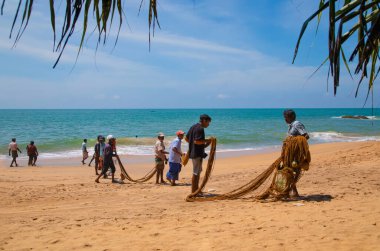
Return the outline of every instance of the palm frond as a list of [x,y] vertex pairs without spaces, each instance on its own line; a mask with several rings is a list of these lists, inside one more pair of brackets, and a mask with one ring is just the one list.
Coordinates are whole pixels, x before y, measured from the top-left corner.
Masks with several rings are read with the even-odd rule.
[[[329,11],[329,32],[328,39],[329,65],[329,72],[333,78],[334,92],[335,96],[340,82],[340,70],[341,58],[352,79],[352,74],[342,47],[348,40],[354,39],[354,35],[357,34],[356,45],[350,54],[349,61],[358,61],[354,71],[355,74],[361,74],[360,79],[357,85],[356,96],[358,95],[359,88],[364,79],[368,79],[367,96],[373,86],[378,75],[376,66],[379,59],[380,31],[380,13],[379,8],[380,0],[345,0],[343,4],[340,8],[335,8],[340,4],[335,0],[330,0],[322,5],[320,0],[319,9],[315,12],[306,20],[301,28],[300,34],[296,45],[293,60],[294,63],[302,37],[309,23],[318,15],[318,26],[320,21],[319,17],[323,11]],[[355,18],[359,19],[357,23],[352,26],[351,21]],[[350,25],[347,31],[343,33],[344,27]],[[370,73],[368,77],[368,67]]]
[[[60,53],[53,67],[54,69],[59,62],[61,57],[77,26],[77,24],[82,22],[82,27],[77,57],[77,59],[83,47],[85,38],[88,32],[89,15],[93,15],[97,32],[97,47],[102,40],[104,45],[107,41],[115,16],[119,16],[118,30],[115,42],[116,45],[123,22],[123,16],[124,14],[122,0],[63,0],[64,7],[63,22],[60,28],[61,31],[57,39],[56,35],[57,31],[56,14],[57,7],[54,0],[49,0],[50,19],[54,37],[53,51]],[[19,23],[19,27],[14,42],[14,46],[20,40],[29,23],[35,0],[19,0],[11,28],[9,38],[12,38],[15,26]],[[155,25],[160,26],[158,19],[157,4],[157,0],[149,0],[149,11],[148,15],[149,35],[149,47],[150,49],[151,35],[152,30],[154,36]],[[2,0],[1,15],[3,15],[6,0]],[[141,0],[140,9],[141,10],[144,0]],[[81,22],[79,18],[83,13],[83,19]]]

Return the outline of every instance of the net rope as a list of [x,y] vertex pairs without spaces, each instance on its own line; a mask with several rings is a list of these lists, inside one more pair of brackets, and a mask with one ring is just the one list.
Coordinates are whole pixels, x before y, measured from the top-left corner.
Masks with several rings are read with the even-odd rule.
[[[197,201],[204,201],[227,200],[242,198],[248,195],[251,195],[256,192],[256,195],[252,196],[257,199],[266,199],[270,197],[277,199],[288,196],[291,189],[297,183],[301,176],[303,171],[309,169],[309,164],[311,160],[309,148],[307,141],[304,136],[289,136],[284,140],[280,157],[275,160],[270,166],[256,177],[247,183],[227,193],[204,196],[203,191],[210,177],[213,170],[216,151],[217,138],[211,138],[210,151],[209,157],[206,170],[200,186],[195,192],[190,194],[186,197],[186,201],[192,202]],[[260,194],[257,193],[260,189]],[[271,180],[273,182],[267,182]]]
[[125,179],[131,182],[138,183],[142,183],[148,181],[156,174],[157,170],[155,167],[152,169],[145,175],[141,178],[137,179],[133,179],[127,172],[123,165],[119,156],[117,155],[116,154],[116,158],[118,162],[120,169],[121,173],[120,175],[122,180],[126,180]]

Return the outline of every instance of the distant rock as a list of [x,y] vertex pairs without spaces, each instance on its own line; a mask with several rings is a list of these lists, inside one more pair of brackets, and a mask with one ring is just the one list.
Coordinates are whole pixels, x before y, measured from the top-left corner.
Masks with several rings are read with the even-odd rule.
[[360,115],[343,115],[345,116],[341,116],[341,118],[352,119],[370,119],[366,116]]

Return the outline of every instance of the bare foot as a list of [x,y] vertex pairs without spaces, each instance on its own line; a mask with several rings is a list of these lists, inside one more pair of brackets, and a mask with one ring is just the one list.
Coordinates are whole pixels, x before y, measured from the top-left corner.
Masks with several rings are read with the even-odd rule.
[[100,183],[98,179],[95,180],[96,183]]

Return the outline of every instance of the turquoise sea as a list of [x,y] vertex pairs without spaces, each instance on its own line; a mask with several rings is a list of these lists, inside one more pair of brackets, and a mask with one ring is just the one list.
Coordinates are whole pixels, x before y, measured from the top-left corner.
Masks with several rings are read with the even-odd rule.
[[[96,110],[33,110],[27,109],[23,110],[0,110],[0,147],[0,159],[7,158],[7,148],[11,138],[15,137],[24,155],[26,145],[33,139],[39,150],[41,158],[52,158],[73,157],[82,155],[80,149],[83,138],[89,139],[88,145],[91,155],[96,136],[100,134],[104,135],[113,134],[117,139],[118,152],[123,154],[138,155],[149,155],[153,153],[153,146],[156,134],[160,132],[165,132],[167,145],[173,139],[176,131],[180,129],[187,131],[191,125],[197,122],[200,114],[207,113],[212,117],[212,122],[206,130],[206,136],[214,136],[218,138],[218,151],[230,151],[261,150],[274,147],[279,147],[286,135],[287,127],[282,115],[283,109],[118,109]],[[373,109],[373,115],[371,109],[294,109],[297,114],[297,119],[305,125],[311,136],[310,144],[327,142],[380,140],[380,108]],[[343,119],[342,115],[361,115],[370,116],[369,120]]]

